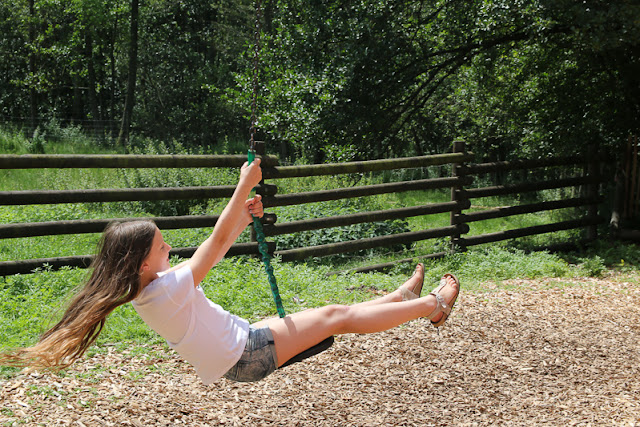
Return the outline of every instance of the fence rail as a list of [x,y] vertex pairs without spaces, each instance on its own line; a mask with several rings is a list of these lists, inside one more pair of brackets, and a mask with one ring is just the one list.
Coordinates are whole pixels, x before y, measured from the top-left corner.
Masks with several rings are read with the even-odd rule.
[[421,206],[368,212],[338,216],[326,217],[307,220],[293,221],[281,224],[267,225],[264,228],[265,236],[272,236],[344,226],[365,223],[383,221],[401,218],[405,218],[449,212],[453,209],[469,209],[469,203],[450,202],[440,203]]
[[[262,195],[265,208],[296,205],[401,192],[451,188],[451,201],[425,205],[279,223],[274,214],[265,214],[263,220],[265,233],[267,237],[372,222],[448,213],[451,217],[450,226],[301,248],[276,248],[274,243],[268,243],[269,251],[281,257],[286,262],[433,239],[450,238],[453,250],[463,250],[471,246],[568,229],[585,228],[588,240],[595,238],[595,227],[605,221],[597,215],[597,206],[603,199],[597,189],[603,178],[598,175],[598,158],[593,155],[584,158],[566,157],[471,164],[472,154],[467,152],[463,142],[456,141],[452,153],[418,157],[318,165],[279,166],[277,157],[262,156],[263,175],[265,179],[288,179],[313,176],[363,173],[435,166],[452,166],[451,177],[424,179],[279,195],[277,185],[262,183],[256,191]],[[247,159],[243,156],[142,156],[120,155],[2,155],[0,159],[0,169],[81,168],[238,168]],[[234,186],[70,190],[60,191],[16,191],[0,192],[0,205],[6,206],[63,203],[202,199],[231,197]],[[471,224],[481,221],[529,213],[576,207],[588,207],[587,216],[555,223],[466,237]],[[116,218],[110,219],[55,221],[32,223],[0,224],[0,239],[102,232],[111,221],[123,221],[141,218]],[[477,188],[469,188],[476,176],[489,173],[556,167],[567,167],[584,165],[582,175],[565,178]],[[577,197],[469,212],[472,199],[553,189],[577,186],[587,190]],[[0,276],[29,273],[45,264],[56,270],[64,266],[87,267],[92,257],[87,255],[0,262]],[[219,217],[215,215],[152,217],[161,229],[213,227]],[[227,256],[258,254],[257,243],[234,244]],[[362,272],[387,268],[399,262],[407,262],[411,259],[400,260],[361,268],[354,271]],[[189,258],[197,248],[175,248],[170,254]],[[418,256],[425,259],[443,256],[445,251]]]
[[466,153],[450,153],[427,156],[377,160],[341,163],[289,166],[280,167],[268,171],[264,174],[265,178],[290,178],[329,175],[372,172],[432,166],[445,165],[460,162],[469,162],[473,157]]
[[430,179],[381,184],[339,189],[271,196],[267,195],[263,199],[263,203],[265,207],[287,206],[336,200],[384,194],[413,191],[438,189],[447,188],[465,182],[471,181],[460,178],[438,178]]
[[[0,262],[0,276],[5,276],[17,274],[29,274],[39,268],[49,267],[55,271],[63,267],[74,267],[87,268],[93,259],[93,255],[81,255],[76,256],[36,259],[13,261]],[[226,256],[254,255],[258,253],[258,248],[257,243],[239,243],[232,245]],[[170,256],[179,256],[185,258],[191,257],[197,248],[195,247],[176,248],[170,251]],[[275,249],[275,243],[269,241],[268,248],[272,254]]]
[[464,190],[468,198],[477,198],[497,196],[545,190],[562,188],[567,187],[572,187],[587,184],[595,184],[599,181],[596,177],[586,176],[576,177],[536,182],[531,182],[507,185],[480,188]]
[[301,260],[307,258],[325,256],[376,248],[378,247],[410,243],[435,238],[449,237],[457,233],[463,233],[468,232],[468,225],[463,224],[414,232],[400,233],[388,236],[381,236],[365,239],[300,248],[280,251],[276,251],[275,254],[281,256],[284,262]]
[[574,157],[555,157],[557,158],[539,159],[526,159],[510,161],[492,162],[467,165],[466,170],[468,174],[480,174],[500,171],[502,172],[507,171],[558,166],[567,166],[579,164],[585,160]]
[[[0,155],[0,169],[11,169],[82,168],[218,168],[238,168],[247,160],[246,156],[240,155],[115,155],[26,155]],[[263,158],[263,167],[271,167],[278,164],[276,158],[270,156]]]
[[597,204],[605,200],[603,196],[593,198],[589,198],[585,197],[573,198],[563,200],[549,201],[523,205],[495,208],[481,211],[465,213],[460,215],[461,220],[465,223],[480,221],[491,219],[504,218],[509,216],[553,210]]

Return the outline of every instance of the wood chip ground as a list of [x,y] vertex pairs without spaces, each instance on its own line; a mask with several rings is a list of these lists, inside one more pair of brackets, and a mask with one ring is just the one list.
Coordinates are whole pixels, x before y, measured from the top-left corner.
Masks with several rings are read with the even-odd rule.
[[86,359],[62,375],[25,373],[0,384],[0,425],[147,426],[273,425],[277,426],[494,425],[540,425],[559,426],[582,425],[640,425],[640,287],[637,276],[631,279],[617,276],[604,279],[582,279],[568,287],[566,279],[507,282],[498,286],[487,284],[488,292],[463,292],[451,318],[438,336],[427,320],[419,320],[387,332],[368,336],[350,335],[338,337],[333,347],[315,358],[275,372],[266,380],[250,384],[233,383],[223,379],[204,387],[190,366],[164,348],[155,348],[153,354],[166,351],[167,357],[147,357],[112,351]]

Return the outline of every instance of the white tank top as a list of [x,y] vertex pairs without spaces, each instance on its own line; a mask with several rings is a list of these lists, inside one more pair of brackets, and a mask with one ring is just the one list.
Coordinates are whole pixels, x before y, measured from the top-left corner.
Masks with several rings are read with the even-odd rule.
[[200,286],[195,287],[191,269],[187,266],[163,275],[146,286],[132,304],[145,323],[165,339],[171,347],[193,366],[204,384],[209,384],[224,375],[240,358],[244,350],[249,330],[249,322],[228,312],[208,299]]

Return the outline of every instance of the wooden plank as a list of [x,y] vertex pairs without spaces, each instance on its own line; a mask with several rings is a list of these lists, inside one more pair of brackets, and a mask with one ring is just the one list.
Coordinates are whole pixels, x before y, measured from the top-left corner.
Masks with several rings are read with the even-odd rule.
[[319,257],[374,248],[407,243],[435,238],[450,236],[455,233],[464,232],[468,232],[468,226],[464,225],[452,226],[415,232],[402,233],[386,236],[381,236],[365,239],[328,244],[301,248],[277,251],[275,253],[276,256],[281,256],[284,262],[296,261],[312,257]]
[[112,189],[51,190],[37,191],[18,191],[0,192],[0,205],[25,205],[48,204],[107,202],[138,201],[171,200],[225,198],[231,197],[236,186],[213,186],[211,187],[176,187],[154,188]]
[[549,224],[521,228],[474,236],[464,237],[466,246],[470,246],[507,240],[528,236],[541,234],[558,231],[584,227],[595,224],[599,224],[605,221],[602,217],[591,218],[587,217],[575,220],[571,220]]
[[[25,260],[0,262],[0,276],[5,276],[17,274],[31,274],[35,269],[48,267],[55,271],[65,267],[71,267],[86,268],[90,265],[93,255],[83,255],[81,256],[75,256],[52,258],[33,259]],[[259,255],[257,243],[241,243],[232,245],[225,257],[242,255]],[[175,248],[170,251],[171,256],[176,255],[185,258],[189,258],[196,251],[196,247],[188,248]],[[271,254],[275,249],[275,243],[268,243],[268,247]]]
[[597,177],[582,176],[580,177],[575,177],[536,182],[530,182],[490,187],[478,188],[465,190],[469,198],[489,197],[493,196],[515,194],[525,192],[529,192],[582,185],[597,182]]
[[458,183],[458,180],[467,180],[467,178],[438,178],[431,179],[399,182],[347,188],[281,195],[262,198],[265,207],[285,206],[351,198],[383,194],[431,189],[447,188]]
[[94,233],[101,233],[110,222],[127,222],[137,220],[153,220],[160,229],[177,229],[196,228],[213,227],[220,216],[199,215],[201,216],[190,216],[131,218],[121,218],[82,220],[52,221],[47,222],[27,223],[0,224],[0,239],[9,238],[19,238],[52,235],[60,235]]
[[496,208],[463,214],[461,216],[461,222],[465,223],[505,217],[522,214],[539,212],[544,211],[589,205],[601,202],[604,197],[592,198],[585,197],[543,202],[531,204]]
[[[247,155],[116,155],[74,155],[70,154],[52,155],[45,154],[39,155],[27,154],[23,155],[0,155],[0,169],[31,169],[54,168],[58,169],[65,168],[239,168],[247,159]],[[273,156],[265,156],[262,161],[262,166],[271,167],[278,165],[278,159]]]
[[51,258],[34,259],[0,262],[0,276],[7,276],[17,274],[31,274],[37,269],[42,269],[49,268],[55,271],[65,267],[88,268],[93,258],[94,257],[86,255],[84,256],[75,256]]
[[347,215],[318,218],[306,220],[294,221],[272,225],[264,225],[264,231],[266,236],[273,236],[313,230],[323,229],[356,224],[389,220],[449,212],[453,209],[459,208],[464,209],[468,209],[468,203],[466,206],[457,202],[444,202],[446,203],[433,204],[421,206],[366,212]]
[[586,158],[582,159],[574,156],[560,157],[544,159],[524,159],[508,161],[499,161],[467,165],[467,174],[482,174],[500,171],[507,171],[523,169],[529,169],[543,167],[549,167],[575,165],[586,163]]
[[352,162],[308,165],[284,166],[278,167],[264,173],[265,178],[290,178],[342,174],[371,172],[388,170],[434,166],[455,163],[461,163],[469,161],[473,158],[471,153],[466,154],[458,153],[450,153],[427,156],[413,157]]

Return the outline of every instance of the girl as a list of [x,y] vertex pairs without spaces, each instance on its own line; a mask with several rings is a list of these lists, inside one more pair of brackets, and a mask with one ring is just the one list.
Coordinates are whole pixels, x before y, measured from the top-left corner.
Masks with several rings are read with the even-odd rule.
[[154,223],[149,221],[136,221],[112,224],[105,230],[86,285],[75,297],[59,322],[43,335],[38,343],[0,356],[0,363],[7,365],[60,369],[68,366],[81,357],[99,335],[109,314],[118,306],[130,302],[145,322],[167,340],[168,344],[193,366],[204,383],[208,384],[223,376],[234,381],[256,381],[262,379],[296,355],[335,334],[356,333],[371,333],[386,330],[419,317],[428,317],[437,328],[445,322],[459,293],[459,283],[453,275],[445,275],[439,287],[427,296],[420,297],[424,276],[424,266],[419,264],[414,275],[395,291],[378,299],[349,306],[332,305],[300,312],[281,318],[267,319],[251,325],[245,320],[229,313],[207,299],[199,285],[211,268],[219,262],[246,226],[252,222],[252,216],[263,217],[263,206],[259,195],[248,199],[250,192],[261,180],[260,158],[249,164],[244,164],[234,193],[220,216],[211,236],[205,240],[190,259],[172,268],[169,264],[169,246]]

